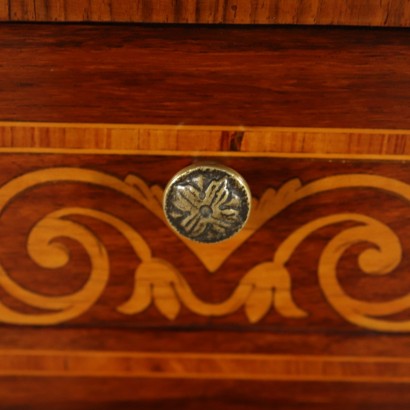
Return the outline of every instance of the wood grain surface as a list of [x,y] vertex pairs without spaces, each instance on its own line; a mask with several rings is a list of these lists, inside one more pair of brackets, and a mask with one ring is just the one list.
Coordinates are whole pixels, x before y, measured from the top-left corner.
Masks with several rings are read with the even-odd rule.
[[108,22],[176,23],[237,24],[310,24],[333,25],[385,26],[407,27],[410,23],[410,6],[408,1],[404,0],[254,0],[177,0],[49,0],[1,0],[0,5],[0,20],[12,21],[68,22],[73,21]]
[[402,159],[410,154],[410,130],[352,129],[285,128],[198,126],[170,126],[127,124],[92,124],[5,122],[0,122],[0,149],[4,152],[33,152],[49,150],[55,152],[80,152],[134,153],[152,155],[159,153],[171,155],[186,153],[193,156],[205,153],[217,156],[275,156],[294,156],[350,158],[354,157],[366,159],[373,158],[385,159],[390,158]]
[[105,379],[114,377],[125,378],[200,379],[226,380],[301,381],[368,383],[373,382],[395,384],[410,384],[410,359],[386,357],[323,356],[289,355],[206,354],[202,353],[167,353],[87,351],[65,351],[51,350],[45,351],[37,349],[33,351],[25,350],[0,350],[0,376],[59,377],[69,378],[76,377]]
[[407,410],[410,398],[408,385],[361,384],[306,382],[285,382],[237,381],[221,380],[217,382],[213,380],[166,380],[110,378],[105,380],[93,379],[36,378],[24,377],[18,379],[11,377],[1,380],[2,392],[2,403],[5,408],[16,409],[40,410],[47,406],[56,410],[99,410],[118,409],[133,410],[137,408],[161,410],[165,408],[176,410],[202,410],[209,409],[226,410],[271,409],[276,407],[293,410],[307,409],[312,410],[340,410],[348,408],[355,410],[391,410],[392,406],[396,409]]
[[[402,30],[306,28],[215,28],[165,27],[2,24],[0,32],[0,408],[33,410],[148,409],[353,409],[409,409],[410,351],[409,224],[410,186],[409,172],[410,74],[409,34]],[[407,2],[345,2],[336,5],[327,1],[104,2],[26,1],[0,2],[0,19],[19,21],[107,21],[342,24],[405,26],[410,22]],[[239,171],[249,183],[255,200],[249,226],[233,241],[206,249],[179,239],[164,223],[161,207],[162,190],[171,176],[189,163],[215,159]]]
[[193,125],[341,128],[406,129],[410,128],[410,32],[402,30],[330,28],[220,27],[164,27],[53,25],[5,25],[0,26],[0,121],[25,121]]

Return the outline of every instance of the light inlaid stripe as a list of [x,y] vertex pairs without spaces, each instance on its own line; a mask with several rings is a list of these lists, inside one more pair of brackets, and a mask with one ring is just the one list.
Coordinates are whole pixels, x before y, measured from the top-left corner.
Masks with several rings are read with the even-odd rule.
[[90,351],[26,350],[0,350],[0,376],[63,377],[118,377],[141,378],[222,379],[249,380],[321,381],[334,382],[361,382],[410,383],[410,359],[403,357],[368,357],[334,356],[276,355],[256,355],[196,353],[167,353]]
[[77,150],[94,153],[109,151],[113,153],[125,152],[152,153],[188,152],[194,155],[201,153],[212,154],[218,152],[224,154],[246,156],[252,155],[279,156],[300,155],[329,157],[334,156],[357,156],[361,158],[379,156],[410,156],[410,130],[293,128],[194,126],[166,126],[143,124],[80,124],[0,122],[0,146],[2,150],[23,148],[32,152],[39,149],[72,151],[77,154]]

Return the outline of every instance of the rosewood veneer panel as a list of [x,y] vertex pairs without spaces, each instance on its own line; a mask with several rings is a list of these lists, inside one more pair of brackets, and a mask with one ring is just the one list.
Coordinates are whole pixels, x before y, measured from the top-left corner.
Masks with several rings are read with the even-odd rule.
[[0,26],[0,120],[15,121],[88,122],[172,124],[322,127],[406,129],[410,127],[410,32],[402,30],[377,30],[332,28],[307,28],[243,27],[239,28],[111,26],[45,25],[6,25]]
[[408,26],[410,22],[410,4],[405,0],[251,0],[98,0],[4,0],[0,5],[0,19],[14,21],[37,21],[62,22],[69,21],[172,23],[243,24],[325,24],[348,25],[391,26]]

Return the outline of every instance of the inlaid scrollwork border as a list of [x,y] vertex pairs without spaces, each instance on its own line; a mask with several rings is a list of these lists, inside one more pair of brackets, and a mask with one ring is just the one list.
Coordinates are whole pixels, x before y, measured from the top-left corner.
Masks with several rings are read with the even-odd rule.
[[[397,235],[385,224],[371,217],[357,213],[342,213],[322,217],[304,224],[287,237],[274,252],[272,260],[261,262],[244,275],[228,299],[218,304],[208,303],[198,298],[182,275],[170,262],[156,257],[143,237],[125,221],[117,217],[95,209],[72,207],[54,211],[43,217],[31,230],[27,240],[28,254],[35,263],[46,269],[59,269],[70,262],[69,252],[57,238],[66,237],[78,242],[87,253],[91,264],[88,280],[81,289],[69,295],[59,296],[47,296],[26,289],[13,280],[0,264],[0,287],[9,294],[26,305],[41,309],[45,313],[27,314],[10,308],[0,300],[0,322],[21,325],[52,325],[68,321],[81,315],[93,306],[106,288],[110,273],[109,256],[104,243],[87,227],[69,218],[76,215],[94,218],[114,228],[126,238],[141,262],[135,269],[134,289],[128,300],[118,307],[118,311],[128,315],[141,313],[152,304],[170,321],[177,317],[182,305],[197,315],[208,316],[224,316],[244,308],[250,323],[257,323],[273,308],[284,317],[304,318],[308,313],[293,300],[291,275],[286,265],[298,246],[312,233],[323,227],[346,221],[355,223],[333,237],[326,245],[321,254],[317,270],[320,286],[329,304],[347,321],[361,327],[384,332],[410,332],[410,320],[388,320],[390,316],[410,309],[410,294],[385,302],[367,302],[353,298],[346,293],[337,277],[337,267],[345,252],[353,245],[363,242],[371,245],[360,254],[358,262],[363,273],[370,275],[384,275],[393,272],[402,259],[402,247]],[[410,202],[410,185],[395,179],[377,175],[357,174],[346,174],[322,178],[304,185],[297,179],[292,179],[276,190],[268,189],[259,200],[253,199],[253,210],[246,229],[222,246],[197,244],[181,238],[210,272],[214,272],[231,254],[266,222],[294,203],[316,194],[338,189],[367,188],[384,191]],[[149,186],[135,175],[129,175],[123,180],[103,172],[87,169],[62,167],[44,169],[27,173],[8,182],[0,188],[0,211],[3,212],[13,199],[27,190],[51,183],[74,182],[100,186],[126,195],[164,221],[161,203],[163,191],[159,186]],[[205,255],[204,246],[220,246],[217,257],[210,261]]]

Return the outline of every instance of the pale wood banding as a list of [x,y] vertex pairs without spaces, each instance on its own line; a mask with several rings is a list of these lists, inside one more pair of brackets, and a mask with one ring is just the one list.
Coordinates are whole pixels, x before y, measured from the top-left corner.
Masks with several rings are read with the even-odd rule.
[[231,154],[244,153],[258,154],[263,153],[288,154],[343,155],[390,155],[397,156],[410,154],[410,130],[352,129],[279,128],[203,126],[179,126],[108,124],[76,124],[42,123],[0,122],[0,149],[9,148],[87,150],[132,151],[139,152],[162,153],[172,151],[179,152],[204,153],[227,152]]
[[278,355],[257,355],[182,353],[120,352],[98,351],[83,351],[1,350],[0,355],[0,376],[61,377],[102,377],[153,378],[265,380],[352,382],[410,383],[410,362],[409,358],[373,357]]

